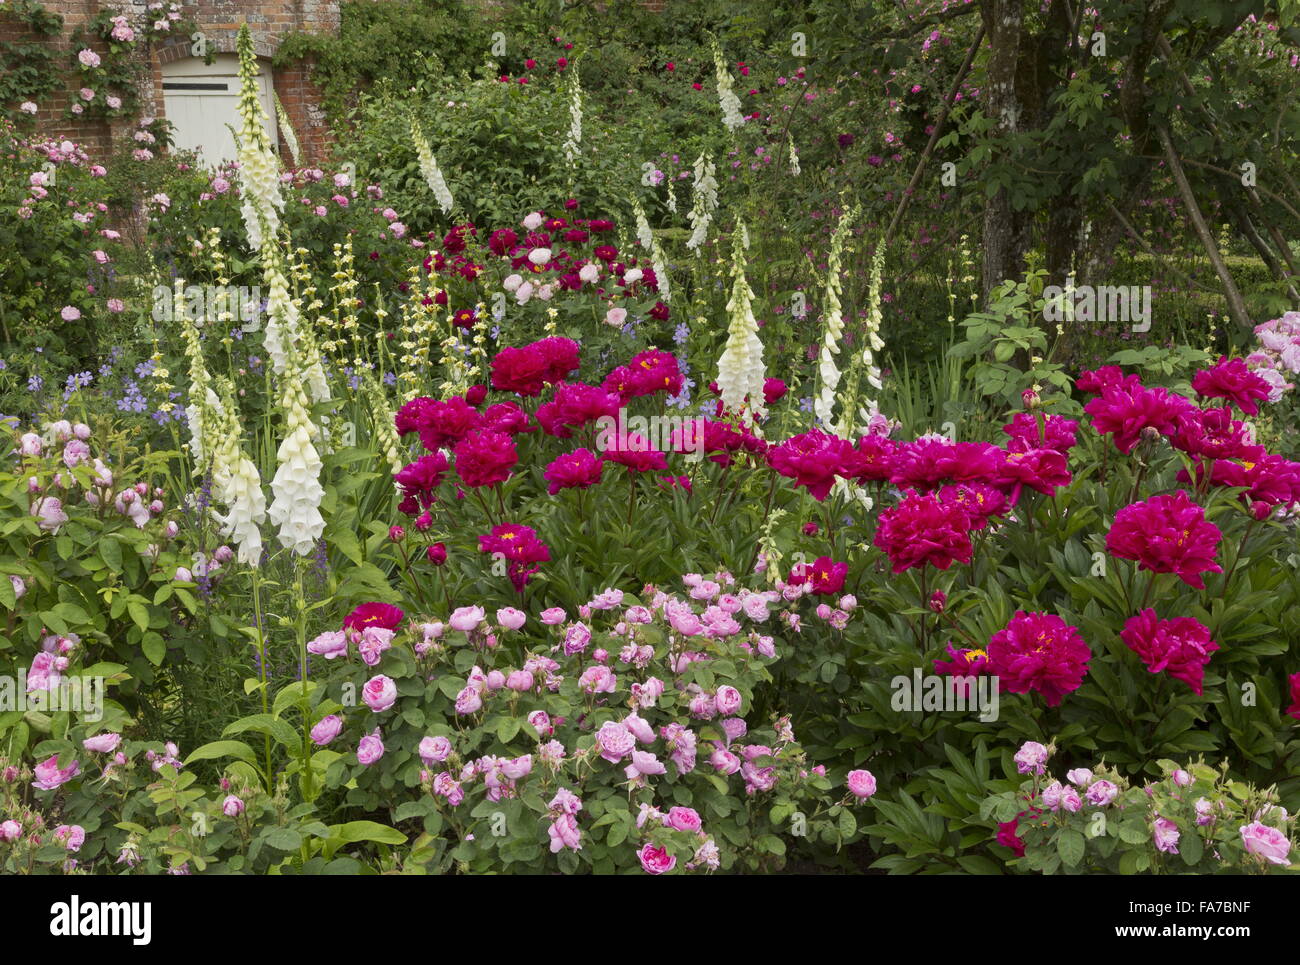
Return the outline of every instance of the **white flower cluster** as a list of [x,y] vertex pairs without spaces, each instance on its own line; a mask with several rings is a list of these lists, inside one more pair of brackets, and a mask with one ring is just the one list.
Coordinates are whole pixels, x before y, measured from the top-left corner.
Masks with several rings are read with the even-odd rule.
[[753,293],[746,279],[744,270],[745,256],[741,238],[742,232],[738,230],[733,246],[732,291],[727,307],[729,319],[728,339],[718,363],[717,381],[722,401],[727,408],[738,413],[744,413],[748,422],[755,425],[755,418],[764,415],[764,380],[763,346],[758,334],[758,325],[752,309]]
[[413,121],[411,126],[413,142],[417,153],[421,174],[435,197],[444,214],[450,214],[454,205],[454,200],[429,144]]
[[237,556],[240,562],[255,567],[259,565],[262,551],[261,524],[266,520],[266,502],[257,468],[244,452],[240,444],[241,435],[233,385],[228,382],[222,385],[224,400],[213,398],[215,414],[213,484],[214,496],[227,507],[226,515],[213,512],[222,527],[223,535],[234,539],[238,547]]
[[665,304],[669,303],[671,295],[669,279],[662,247],[654,236],[643,208],[638,199],[633,199],[633,205],[636,222],[637,239],[640,245],[651,254],[652,265],[657,281],[659,294]]
[[300,146],[290,120],[277,94],[273,92],[274,106],[280,132],[288,148],[295,167],[300,166]]
[[723,125],[731,132],[742,126],[746,122],[741,110],[741,103],[734,91],[734,81],[726,65],[719,47],[715,44],[713,49],[718,97],[723,116]]
[[569,71],[570,105],[569,109],[571,121],[569,132],[563,145],[563,150],[567,161],[571,164],[575,164],[580,155],[582,136],[582,92],[578,70],[574,68]]
[[239,110],[242,122],[238,136],[239,175],[243,194],[241,209],[250,243],[254,250],[260,250],[267,236],[276,234],[284,201],[280,188],[278,160],[271,151],[265,125],[269,122],[259,100],[256,81],[258,69],[250,35],[246,24],[240,30],[237,47],[240,61],[240,87]]
[[685,246],[691,250],[698,250],[707,238],[708,230],[712,217],[718,206],[718,183],[716,179],[716,170],[711,157],[701,154],[694,164],[694,182],[692,210],[686,215],[693,228],[692,233]]
[[221,524],[223,535],[234,538],[238,546],[238,560],[250,566],[259,566],[262,541],[259,527],[265,518],[265,499],[257,469],[241,448],[241,435],[233,386],[227,381],[222,385],[224,400],[215,392],[204,362],[198,332],[191,319],[183,317],[183,333],[190,364],[190,403],[186,409],[192,434],[191,449],[197,474],[211,473],[213,497],[228,508],[226,515],[213,511],[213,516]]
[[840,350],[844,329],[840,296],[842,285],[840,276],[843,249],[857,209],[853,208],[843,213],[833,233],[827,260],[827,274],[824,305],[825,327],[818,365],[819,390],[814,399],[814,412],[825,428],[831,426],[835,399],[841,376],[835,360]]

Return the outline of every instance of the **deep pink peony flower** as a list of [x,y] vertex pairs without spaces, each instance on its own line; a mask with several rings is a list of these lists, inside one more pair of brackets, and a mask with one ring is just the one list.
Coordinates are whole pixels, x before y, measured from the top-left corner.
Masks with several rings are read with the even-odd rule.
[[1300,721],[1300,671],[1288,677],[1288,681],[1290,692],[1291,706],[1286,710],[1286,714]]
[[1014,505],[1018,500],[1022,488],[1027,486],[1045,495],[1052,495],[1056,489],[1070,484],[1072,476],[1067,467],[1066,454],[1055,449],[1040,448],[1008,452],[996,483],[1004,491],[1008,493],[1009,502]]
[[808,432],[795,436],[768,450],[768,462],[780,475],[793,479],[797,485],[803,485],[816,500],[822,501],[827,497],[838,475],[844,475],[854,463],[854,448],[846,440],[814,428]]
[[1077,442],[1077,421],[1054,415],[1043,415],[1043,426],[1039,426],[1038,417],[1033,413],[1022,412],[1015,415],[1011,423],[1002,427],[1009,438],[1007,449],[1012,452],[1043,448],[1056,450],[1066,454]]
[[1211,459],[1238,459],[1255,463],[1266,454],[1265,448],[1250,441],[1249,430],[1245,423],[1233,419],[1229,407],[1216,407],[1207,409],[1190,408],[1178,418],[1177,425],[1170,439],[1171,445],[1193,456]]
[[456,459],[456,469],[464,485],[475,488],[494,485],[509,478],[512,468],[518,463],[518,455],[511,437],[503,433],[489,430],[477,430],[472,432],[456,445],[453,451]]
[[848,568],[847,562],[835,562],[826,556],[822,556],[813,563],[796,566],[791,569],[788,582],[797,586],[811,581],[813,593],[819,595],[836,595],[843,589]]
[[518,242],[518,235],[512,229],[504,228],[492,232],[488,240],[488,248],[495,254],[504,258]]
[[586,448],[579,448],[573,452],[561,455],[549,464],[543,474],[548,483],[548,492],[553,495],[566,488],[585,488],[600,482],[604,463]]
[[982,483],[957,483],[944,486],[939,492],[940,498],[946,503],[955,504],[965,510],[970,520],[970,529],[975,530],[984,529],[990,517],[1003,515],[1010,506],[1007,494],[994,486]]
[[1118,512],[1106,539],[1107,550],[1116,557],[1139,561],[1139,568],[1156,573],[1175,573],[1186,583],[1196,589],[1205,589],[1202,572],[1223,572],[1213,560],[1222,534],[1217,526],[1205,520],[1204,510],[1190,500],[1186,491],[1180,490],[1172,494],[1155,496],[1143,502],[1131,504]]
[[421,423],[416,427],[422,444],[431,452],[457,444],[472,430],[481,426],[483,421],[482,416],[459,395],[444,401],[427,400],[430,404],[420,410]]
[[998,831],[995,839],[997,844],[1012,849],[1017,857],[1023,857],[1025,853],[1025,845],[1018,835],[1018,822],[1023,813],[1009,822],[1002,822],[998,824]]
[[1289,506],[1300,501],[1300,463],[1288,460],[1281,456],[1273,454],[1266,454],[1253,464],[1247,465],[1245,471],[1245,484],[1250,487],[1244,497],[1273,506]]
[[849,477],[862,483],[887,481],[893,475],[894,457],[899,444],[881,435],[869,434],[859,439],[856,447],[844,467],[844,473]]
[[405,617],[404,611],[395,606],[379,602],[371,602],[358,605],[343,621],[344,628],[361,631],[369,627],[376,627],[396,631]]
[[1158,619],[1154,609],[1148,608],[1128,619],[1120,635],[1128,647],[1139,655],[1151,673],[1167,671],[1170,676],[1187,683],[1198,696],[1202,694],[1204,669],[1214,651],[1221,648],[1211,639],[1209,629],[1194,619],[1186,617],[1163,620]]
[[531,421],[526,413],[516,404],[512,402],[496,403],[486,409],[483,415],[484,427],[493,431],[505,433],[511,435],[536,431],[536,427]]
[[[945,647],[950,660],[934,659],[933,664],[936,674],[958,678],[985,676],[989,673],[989,659],[986,651],[974,649],[959,649],[948,643]],[[953,681],[954,686],[959,687],[963,695],[968,695],[971,684],[969,681]]]
[[579,382],[557,384],[553,400],[537,408],[536,416],[545,432],[559,438],[571,437],[571,429],[584,426],[603,417],[616,418],[623,401],[616,393]]
[[683,383],[678,361],[671,353],[650,349],[636,355],[625,365],[615,368],[602,383],[602,388],[609,392],[617,393],[624,402],[634,398],[650,395],[659,392],[666,392],[669,396],[679,394]]
[[970,563],[973,548],[968,535],[971,520],[958,504],[946,502],[933,493],[910,493],[896,508],[882,512],[873,543],[890,557],[894,574],[916,566],[932,565],[945,570],[954,562]]
[[1006,454],[996,446],[981,442],[963,442],[953,443],[937,439],[923,439],[899,445],[893,455],[891,482],[902,487],[928,491],[944,481],[963,482],[992,482],[998,478]]
[[783,380],[774,377],[770,377],[765,380],[763,389],[765,404],[769,407],[786,395],[788,391],[788,386]]
[[1171,393],[1162,388],[1148,389],[1135,383],[1130,386],[1111,385],[1104,388],[1100,397],[1092,399],[1084,407],[1086,412],[1093,417],[1093,427],[1100,433],[1113,435],[1115,444],[1120,451],[1127,454],[1137,445],[1143,429],[1150,427],[1167,436],[1176,430],[1180,416],[1193,407],[1191,402],[1183,396]]
[[1267,400],[1271,391],[1269,382],[1248,368],[1244,358],[1229,359],[1224,355],[1214,367],[1198,371],[1192,379],[1192,387],[1202,398],[1222,398],[1235,405],[1246,415],[1255,415],[1258,411],[1258,402]]
[[531,345],[522,348],[508,347],[502,349],[491,361],[491,385],[495,390],[514,392],[525,397],[538,396],[550,371],[550,364],[541,351]]
[[394,475],[394,479],[401,488],[404,495],[414,497],[421,508],[427,509],[435,499],[434,494],[449,467],[448,459],[439,451],[421,457]]
[[1035,690],[1042,693],[1048,706],[1058,706],[1063,696],[1081,686],[1092,653],[1075,628],[1054,614],[1017,612],[1005,629],[993,635],[988,648],[989,671],[999,679],[1001,692],[1028,693]]
[[490,533],[479,537],[480,551],[490,553],[500,553],[508,560],[516,562],[545,562],[550,560],[549,548],[538,537],[535,531],[529,527],[518,524],[503,523],[494,526]]
[[1117,386],[1127,389],[1140,386],[1140,378],[1136,375],[1124,375],[1119,366],[1104,366],[1096,370],[1083,370],[1076,381],[1076,387],[1082,391],[1099,394],[1111,386]]
[[628,432],[623,441],[626,444],[621,447],[616,445],[604,451],[604,459],[624,466],[633,472],[661,471],[668,468],[664,453],[652,448],[648,440],[636,433]]
[[552,384],[563,381],[572,372],[580,367],[579,345],[571,339],[557,336],[552,336],[533,343],[527,347],[540,354],[544,362],[543,381]]

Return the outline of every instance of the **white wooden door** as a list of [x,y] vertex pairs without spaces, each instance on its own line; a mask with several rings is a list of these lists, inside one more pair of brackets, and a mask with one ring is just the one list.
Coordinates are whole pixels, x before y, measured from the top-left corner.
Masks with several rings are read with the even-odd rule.
[[[238,129],[241,123],[238,111],[239,90],[238,57],[221,53],[210,66],[197,57],[163,65],[163,86],[166,117],[174,126],[175,148],[198,151],[202,164],[210,168],[236,158],[235,143],[230,128]],[[268,132],[273,147],[278,141],[269,64],[260,64],[261,73],[258,78],[259,99],[269,119]]]

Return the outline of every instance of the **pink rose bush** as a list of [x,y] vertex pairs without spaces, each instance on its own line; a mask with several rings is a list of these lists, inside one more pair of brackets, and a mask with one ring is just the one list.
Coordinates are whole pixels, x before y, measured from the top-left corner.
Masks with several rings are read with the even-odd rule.
[[1160,761],[1158,780],[1130,779],[1104,765],[1068,770],[1063,780],[1054,778],[1044,765],[1058,752],[1055,746],[1028,742],[1013,756],[1036,762],[1025,781],[1007,780],[1008,789],[989,794],[980,806],[980,815],[999,827],[995,844],[1012,851],[1012,866],[1041,873],[1258,873],[1291,868],[1300,862],[1294,818],[1277,803],[1276,792],[1239,785],[1225,776],[1225,768],[1212,768],[1201,762],[1179,767],[1171,761]]

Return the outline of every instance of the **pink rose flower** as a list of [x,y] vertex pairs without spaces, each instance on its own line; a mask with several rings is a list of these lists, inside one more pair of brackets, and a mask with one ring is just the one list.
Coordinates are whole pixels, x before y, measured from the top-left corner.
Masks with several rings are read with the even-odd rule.
[[342,730],[343,722],[339,716],[332,714],[321,719],[311,730],[310,735],[313,742],[318,746],[325,746],[334,740]]
[[378,713],[385,711],[392,707],[397,697],[397,690],[395,682],[386,675],[380,674],[373,677],[365,683],[362,694],[363,700],[372,711]]
[[847,786],[851,793],[859,799],[867,799],[874,795],[878,786],[873,774],[869,770],[857,769],[849,772],[847,776]]
[[1290,842],[1285,834],[1279,830],[1256,821],[1239,829],[1243,846],[1248,853],[1258,856],[1270,863],[1282,866],[1289,865]]
[[673,806],[667,813],[664,823],[671,828],[678,831],[695,832],[701,830],[702,822],[698,812],[691,808],[680,806]]
[[373,734],[366,735],[360,740],[357,750],[358,762],[364,766],[370,766],[379,760],[385,754],[385,748],[380,735],[380,731],[376,729]]
[[658,875],[673,871],[676,864],[676,858],[668,854],[666,849],[647,843],[637,853],[643,870],[652,875]]

